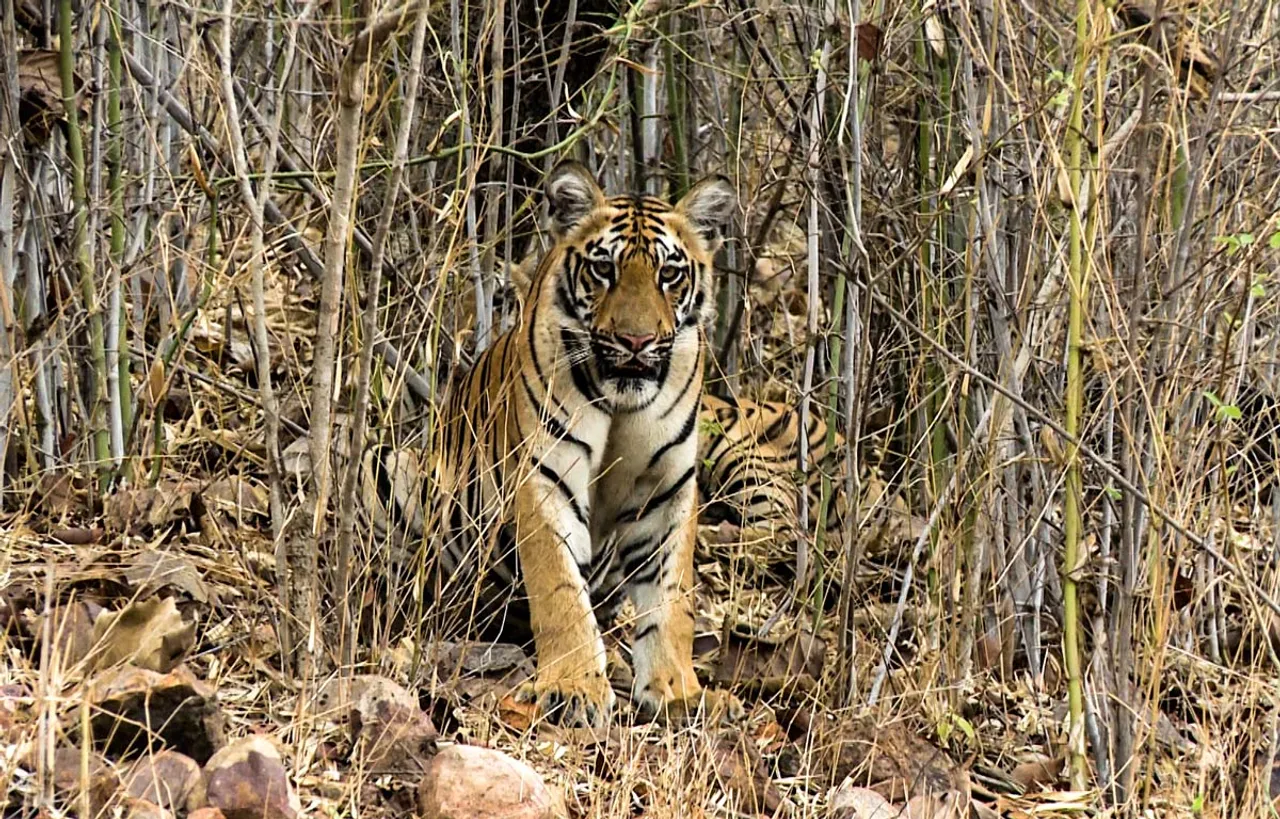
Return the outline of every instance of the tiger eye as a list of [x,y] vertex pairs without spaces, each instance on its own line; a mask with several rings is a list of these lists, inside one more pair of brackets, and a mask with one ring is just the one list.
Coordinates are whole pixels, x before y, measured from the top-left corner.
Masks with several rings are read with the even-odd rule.
[[614,271],[614,265],[611,260],[601,259],[593,259],[589,264],[592,275],[603,283],[608,284],[612,282]]

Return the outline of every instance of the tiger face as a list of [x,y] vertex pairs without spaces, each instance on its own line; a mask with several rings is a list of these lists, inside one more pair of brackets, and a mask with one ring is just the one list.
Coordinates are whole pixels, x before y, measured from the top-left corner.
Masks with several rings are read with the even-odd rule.
[[737,200],[726,178],[714,175],[698,183],[675,205],[650,196],[606,197],[588,171],[576,162],[564,162],[553,171],[547,183],[556,246],[548,256],[542,287],[554,289],[549,300],[554,305],[565,357],[599,391],[602,402],[615,411],[637,410],[651,403],[674,369],[689,370],[699,355],[701,328],[712,312],[713,259]]

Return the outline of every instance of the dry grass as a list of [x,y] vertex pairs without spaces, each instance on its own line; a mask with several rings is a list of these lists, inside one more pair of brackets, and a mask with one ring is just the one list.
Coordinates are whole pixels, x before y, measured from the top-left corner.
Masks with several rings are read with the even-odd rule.
[[[714,390],[799,403],[806,395],[853,443],[832,490],[863,499],[839,536],[824,544],[810,588],[796,588],[792,544],[750,532],[703,531],[700,604],[711,632],[726,618],[780,635],[817,620],[829,656],[806,709],[871,716],[943,747],[971,773],[977,795],[1009,816],[1058,815],[1265,816],[1276,747],[1278,493],[1277,262],[1280,257],[1280,162],[1276,162],[1279,5],[1272,1],[1087,4],[1089,39],[1078,43],[1068,2],[862,4],[855,31],[846,4],[642,5],[617,18],[584,0],[563,72],[554,9],[544,20],[548,58],[520,15],[503,18],[523,34],[492,50],[493,4],[431,3],[425,61],[379,293],[364,292],[400,130],[413,14],[370,59],[359,116],[339,120],[338,70],[356,33],[391,6],[229,4],[232,31],[223,40],[222,3],[153,7],[122,0],[76,15],[73,28],[89,209],[72,198],[52,31],[39,4],[19,1],[0,27],[6,101],[23,94],[22,121],[0,103],[0,302],[8,319],[0,348],[4,462],[0,684],[26,684],[38,715],[78,720],[84,676],[39,642],[39,613],[83,598],[117,609],[138,592],[121,574],[145,551],[180,553],[215,594],[206,602],[179,595],[199,627],[190,667],[216,685],[233,733],[279,733],[309,812],[363,815],[398,787],[337,764],[347,740],[307,699],[318,683],[294,668],[309,651],[322,678],[349,661],[415,686],[449,712],[452,734],[509,749],[562,785],[580,816],[728,815],[736,798],[714,783],[711,736],[623,724],[604,750],[548,729],[515,730],[500,719],[500,695],[422,658],[442,622],[420,612],[404,550],[358,523],[349,583],[336,576],[337,489],[314,540],[307,429],[334,442],[340,487],[356,394],[371,396],[370,437],[397,447],[429,447],[435,426],[428,399],[474,356],[476,324],[509,325],[517,298],[506,273],[531,243],[540,174],[559,154],[578,151],[615,190],[703,171],[728,172],[742,194],[742,228],[724,259]],[[1062,566],[1064,473],[1075,453],[1064,437],[1069,227],[1073,200],[1084,225],[1084,558]],[[748,733],[799,816],[824,816],[824,762],[807,739],[780,741],[773,719],[794,703],[759,696]],[[334,429],[315,429],[314,356],[325,247],[348,254],[337,318]],[[1004,777],[1032,752],[1057,757],[1071,746],[1088,756],[1089,791],[1008,796]],[[54,721],[28,721],[0,752],[0,772],[15,806],[48,791],[23,754],[62,742]],[[281,594],[286,538],[319,556],[319,601],[290,615]],[[1070,737],[1063,640],[1082,644],[1085,723]],[[1071,101],[1084,106],[1085,186],[1071,191],[1065,149]],[[350,235],[332,215],[343,134],[356,170]],[[106,348],[127,360],[118,392],[95,366],[90,317],[107,318]],[[187,505],[161,512],[119,511],[110,498],[151,486]],[[363,311],[377,307],[373,373],[357,374]],[[357,648],[344,655],[338,588],[362,616]],[[1079,583],[1082,632],[1064,635],[1063,577]],[[259,257],[243,187],[269,197]],[[92,259],[98,303],[86,306],[74,260]],[[277,472],[262,409],[275,401],[281,426]],[[643,138],[646,94],[663,121],[657,146]],[[280,103],[280,157],[265,161],[274,103]],[[227,95],[238,95],[243,147],[226,123]],[[225,510],[232,480],[247,486],[238,514]],[[281,57],[294,30],[298,57],[282,76]],[[849,42],[868,50],[851,84]],[[263,310],[254,309],[254,266],[262,265]],[[270,361],[273,394],[264,398],[260,361]],[[76,215],[87,219],[86,244],[76,246]],[[776,766],[794,745],[799,767]]]

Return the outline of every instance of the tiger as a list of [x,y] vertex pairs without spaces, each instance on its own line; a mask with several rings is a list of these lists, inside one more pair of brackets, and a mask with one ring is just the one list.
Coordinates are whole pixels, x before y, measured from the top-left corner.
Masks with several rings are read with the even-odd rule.
[[516,700],[533,705],[539,716],[564,725],[599,728],[608,722],[617,702],[608,678],[601,624],[628,597],[636,612],[632,632],[632,698],[641,712],[677,725],[705,713],[736,723],[746,712],[730,691],[702,689],[693,661],[698,425],[706,356],[705,327],[713,313],[713,261],[738,202],[728,178],[708,175],[674,203],[648,195],[606,196],[587,167],[569,159],[554,167],[545,184],[552,243],[534,268],[518,322],[492,341],[451,389],[440,413],[440,432],[429,456],[430,501],[414,511],[438,547],[438,591],[464,600],[474,587],[475,609],[511,618],[509,609],[524,605],[535,654],[535,676],[517,691]]
[[803,480],[799,480],[799,448],[802,427],[799,410],[789,404],[772,401],[757,402],[734,397],[723,399],[706,393],[701,397],[698,478],[699,487],[706,505],[701,516],[705,523],[726,521],[741,527],[772,531],[776,540],[793,540],[809,532],[798,532],[800,493],[806,492],[810,521],[817,521],[822,494],[821,481],[824,475],[831,478],[825,523],[828,535],[839,533],[848,511],[842,471],[845,462],[839,456],[846,439],[836,430],[828,437],[828,425],[817,406],[811,408],[803,428],[810,470]]

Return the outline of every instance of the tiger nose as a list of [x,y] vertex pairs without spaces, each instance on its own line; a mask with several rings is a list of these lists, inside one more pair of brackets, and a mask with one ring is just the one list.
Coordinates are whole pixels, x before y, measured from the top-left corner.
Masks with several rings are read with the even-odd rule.
[[655,338],[654,334],[635,335],[623,334],[619,333],[616,336],[619,341],[633,353],[640,353],[653,342]]

